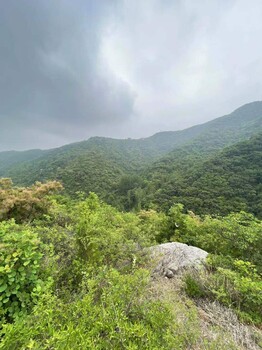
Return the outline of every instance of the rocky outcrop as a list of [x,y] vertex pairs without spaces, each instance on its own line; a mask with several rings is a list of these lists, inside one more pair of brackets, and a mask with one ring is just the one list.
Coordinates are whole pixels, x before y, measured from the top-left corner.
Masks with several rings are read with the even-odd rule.
[[174,242],[166,243],[152,247],[150,248],[152,257],[156,260],[157,265],[154,270],[154,274],[155,274],[171,278],[187,269],[198,269],[201,265],[205,261],[208,254],[207,252],[199,248],[180,243]]

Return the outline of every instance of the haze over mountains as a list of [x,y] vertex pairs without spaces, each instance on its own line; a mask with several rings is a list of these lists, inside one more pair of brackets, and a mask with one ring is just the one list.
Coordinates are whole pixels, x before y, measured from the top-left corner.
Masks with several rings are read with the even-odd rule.
[[[185,189],[197,179],[197,185],[210,189],[212,185],[201,185],[201,180],[209,178],[220,158],[228,164],[236,160],[230,157],[230,149],[225,150],[220,157],[219,152],[225,148],[249,139],[250,155],[245,162],[245,172],[252,171],[253,167],[257,167],[261,153],[262,109],[262,102],[258,101],[244,105],[230,114],[201,125],[197,125],[181,131],[173,131],[161,132],[145,139],[128,139],[122,140],[99,137],[93,137],[88,140],[49,150],[32,150],[21,152],[12,151],[0,153],[0,176],[11,177],[16,185],[29,185],[37,181],[58,180],[62,182],[67,192],[72,194],[78,191],[88,192],[93,191],[109,202],[125,209],[130,209],[138,205],[143,205],[143,199],[136,198],[140,196],[146,199],[147,204],[151,202],[166,208],[174,201],[184,202],[188,208],[203,212],[208,212],[208,208],[224,213],[234,209],[230,205],[225,209],[210,205],[210,201],[203,200],[201,205],[196,203],[191,197],[198,197],[196,190],[187,195]],[[257,180],[249,185],[253,191],[257,191],[260,170],[256,168]],[[256,142],[256,159],[252,157],[253,142]],[[214,192],[214,188],[211,192],[206,189],[208,199]],[[240,201],[239,209],[245,209],[245,205]],[[126,176],[134,176],[123,184]],[[129,204],[126,203],[129,195]],[[257,196],[253,193],[252,198]],[[246,196],[242,193],[240,197]]]

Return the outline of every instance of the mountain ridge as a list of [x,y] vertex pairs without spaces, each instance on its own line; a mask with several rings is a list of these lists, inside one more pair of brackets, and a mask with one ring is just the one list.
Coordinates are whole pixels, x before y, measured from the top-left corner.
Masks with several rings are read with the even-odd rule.
[[[176,130],[169,130],[161,131],[157,132],[152,135],[147,137],[135,138],[115,138],[103,136],[92,136],[87,139],[66,144],[62,145],[58,147],[44,149],[38,148],[34,149],[18,150],[10,150],[0,151],[0,155],[6,153],[24,153],[36,151],[39,152],[46,152],[60,149],[68,146],[72,146],[77,145],[82,143],[91,142],[97,140],[106,140],[110,141],[111,140],[118,141],[123,142],[121,141],[128,142],[126,141],[133,142],[142,142],[147,141],[153,139],[159,139],[159,137],[164,135],[167,136],[179,135],[179,134],[202,128],[204,129],[206,125],[207,126],[229,118],[232,119],[233,116],[239,112],[246,117],[245,113],[248,109],[248,113],[250,113],[250,106],[254,110],[255,106],[259,107],[259,113],[256,117],[261,118],[262,101],[255,101],[253,102],[247,103],[241,106],[234,110],[230,113],[213,119],[206,122],[194,125],[187,128]],[[239,113],[236,118],[239,119]]]
[[176,172],[173,164],[163,163],[161,167],[152,167],[150,175],[148,177],[150,191],[144,189],[144,201],[149,202],[148,198],[159,207],[166,210],[175,202],[179,202],[185,205],[187,210],[191,210],[199,214],[216,214],[225,215],[231,212],[242,210],[252,212],[258,217],[262,217],[262,131],[249,139],[224,148],[220,151],[206,158],[204,158],[202,162],[197,159],[187,163],[185,168]]
[[[19,160],[15,162],[16,153],[0,152],[0,176],[12,178],[16,185],[30,185],[36,181],[58,180],[62,182],[67,192],[73,194],[77,191],[87,192],[92,191],[97,192],[102,198],[114,203],[114,197],[123,176],[141,176],[149,181],[155,173],[158,178],[159,186],[166,186],[165,179],[182,177],[198,162],[198,166],[224,148],[248,139],[262,130],[262,102],[255,102],[243,106],[237,109],[230,114],[213,120],[206,123],[197,125],[181,131],[173,131],[161,132],[144,139],[117,139],[101,137],[92,137],[86,141],[82,141],[48,150],[35,150],[19,152]],[[133,179],[140,184],[140,180]]]

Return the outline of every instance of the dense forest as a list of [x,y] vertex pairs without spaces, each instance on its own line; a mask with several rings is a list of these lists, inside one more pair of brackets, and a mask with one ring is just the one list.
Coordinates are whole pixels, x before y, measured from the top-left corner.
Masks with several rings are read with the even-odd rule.
[[192,210],[199,214],[220,214],[224,215],[234,211],[238,211],[243,210],[251,212],[258,217],[262,217],[261,179],[262,159],[262,134],[258,134],[249,140],[238,143],[233,146],[224,149],[213,156],[199,159],[196,154],[195,156],[190,155],[187,163],[183,163],[182,158],[186,157],[183,149],[180,155],[176,152],[177,157],[174,161],[168,157],[153,165],[145,176],[147,183],[144,193],[154,203],[159,207],[163,209],[167,208],[175,202],[182,202],[188,210]]
[[[0,153],[0,348],[5,350],[96,349],[186,349],[202,350],[227,349],[259,349],[262,345],[262,259],[261,255],[262,245],[262,102],[254,102],[240,108],[229,115],[182,131],[160,133],[146,139],[132,140],[117,140],[98,137],[50,150],[12,151]],[[172,279],[154,275],[155,258],[150,253],[152,247],[166,242],[179,242],[205,250],[209,256],[201,268],[188,270]]]
[[[256,193],[260,181],[257,173],[259,168],[258,160],[261,153],[261,143],[257,135],[256,148],[256,159],[249,158],[248,149],[242,160],[240,154],[237,161],[241,162],[246,174],[242,185],[240,180],[235,182],[236,188],[240,184],[247,188],[228,202],[230,190],[234,190],[234,181],[229,181],[223,188],[224,193],[218,196],[219,186],[219,178],[225,182],[224,175],[216,174],[217,189],[215,196],[222,198],[212,204],[210,198],[214,197],[214,189],[211,190],[212,173],[215,167],[223,169],[231,160],[230,152],[220,155],[225,147],[235,146],[242,148],[236,144],[242,141],[255,142],[251,137],[262,133],[262,102],[254,102],[241,107],[229,115],[214,120],[210,122],[180,131],[159,133],[148,138],[136,140],[119,140],[95,137],[85,141],[55,149],[44,151],[35,150],[23,152],[0,152],[0,176],[11,178],[16,185],[29,186],[36,181],[56,180],[61,182],[68,194],[73,195],[79,191],[87,194],[91,191],[96,192],[105,201],[121,210],[126,210],[150,207],[167,210],[173,202],[181,202],[185,205],[187,210],[193,210],[198,214],[228,214],[236,204],[235,210],[247,210],[257,215],[261,215],[259,208],[259,198]],[[247,173],[251,174],[252,179],[247,180]],[[215,164],[220,157],[222,158],[217,166]],[[251,143],[249,152],[253,152]],[[231,176],[227,168],[227,177]],[[199,198],[198,189],[201,194]],[[254,201],[258,203],[251,205]]]

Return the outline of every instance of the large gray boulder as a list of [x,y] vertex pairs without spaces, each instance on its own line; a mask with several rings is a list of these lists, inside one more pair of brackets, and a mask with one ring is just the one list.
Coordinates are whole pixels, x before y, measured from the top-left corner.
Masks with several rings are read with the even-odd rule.
[[166,243],[151,247],[150,249],[152,258],[156,260],[157,265],[154,270],[154,274],[155,274],[171,278],[187,269],[198,269],[205,261],[208,254],[207,252],[199,248],[180,243],[174,242]]

